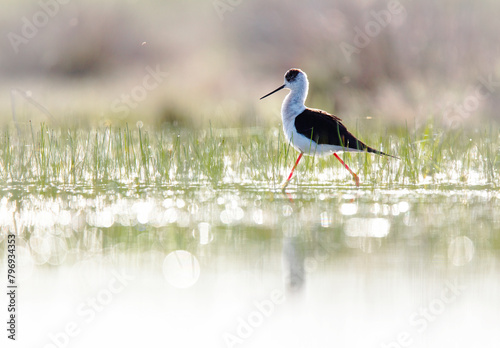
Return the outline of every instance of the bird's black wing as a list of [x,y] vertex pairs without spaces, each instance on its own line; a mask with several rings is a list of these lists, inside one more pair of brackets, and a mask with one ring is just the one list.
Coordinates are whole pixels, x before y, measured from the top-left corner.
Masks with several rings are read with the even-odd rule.
[[297,132],[301,134],[315,142],[319,145],[323,144],[339,146],[350,149],[355,149],[383,155],[388,155],[384,153],[368,146],[359,140],[351,133],[347,129],[342,123],[340,118],[320,110],[307,108],[295,118],[295,125]]

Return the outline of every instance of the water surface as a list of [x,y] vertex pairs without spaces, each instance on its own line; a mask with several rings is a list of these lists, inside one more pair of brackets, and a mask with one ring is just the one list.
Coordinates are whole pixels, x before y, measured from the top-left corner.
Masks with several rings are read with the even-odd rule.
[[44,347],[132,346],[285,347],[468,347],[472,346],[493,347],[499,342],[500,304],[499,257],[500,193],[489,186],[468,187],[448,185],[373,187],[310,185],[291,186],[287,194],[261,183],[251,185],[191,186],[175,184],[166,187],[112,183],[106,185],[33,187],[13,184],[1,188],[0,211],[2,254],[6,253],[6,233],[17,233],[19,300],[19,345]]

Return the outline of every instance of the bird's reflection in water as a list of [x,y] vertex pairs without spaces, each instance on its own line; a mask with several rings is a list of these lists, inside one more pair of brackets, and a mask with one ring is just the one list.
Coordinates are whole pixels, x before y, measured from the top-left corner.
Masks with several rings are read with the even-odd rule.
[[292,293],[296,293],[303,290],[305,283],[305,268],[304,264],[305,260],[304,241],[303,231],[302,230],[299,222],[290,217],[283,224],[283,246],[282,250],[283,264],[283,269],[285,288]]
[[306,283],[306,273],[315,271],[317,267],[325,263],[328,259],[332,257],[335,250],[339,247],[339,243],[336,239],[336,233],[333,229],[325,230],[325,226],[319,223],[312,226],[307,231],[300,222],[291,215],[282,225],[283,234],[282,247],[282,258],[285,287],[290,293],[298,293],[304,290]]

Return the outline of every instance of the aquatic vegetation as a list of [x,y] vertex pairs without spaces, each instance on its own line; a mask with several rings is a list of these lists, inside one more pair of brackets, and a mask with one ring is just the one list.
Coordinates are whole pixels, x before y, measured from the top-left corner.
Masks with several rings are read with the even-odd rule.
[[[48,184],[59,185],[104,184],[111,182],[122,184],[139,183],[149,185],[167,185],[176,183],[220,185],[242,183],[260,183],[267,188],[276,188],[282,182],[287,168],[291,166],[294,159],[289,144],[285,143],[281,130],[256,128],[195,130],[171,127],[148,129],[140,124],[135,127],[109,127],[93,129],[53,129],[43,124],[36,128],[30,125],[27,132],[28,136],[20,137],[12,131],[4,130],[0,138],[0,184],[17,183]],[[375,156],[368,154],[342,154],[343,158],[359,173],[363,187],[437,184],[442,185],[483,185],[498,186],[499,180],[500,159],[499,155],[500,141],[498,130],[467,132],[459,130],[436,129],[432,122],[421,129],[411,131],[406,128],[378,133],[366,134],[365,141],[387,152],[399,156],[400,160]],[[321,158],[306,157],[305,161],[297,167],[297,176],[291,184],[309,183],[343,185],[351,182],[331,157]]]

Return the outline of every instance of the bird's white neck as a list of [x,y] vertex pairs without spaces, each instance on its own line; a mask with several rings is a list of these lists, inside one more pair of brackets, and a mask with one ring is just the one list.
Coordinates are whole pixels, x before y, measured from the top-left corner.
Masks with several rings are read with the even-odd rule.
[[283,102],[281,111],[282,115],[283,121],[289,121],[293,119],[298,115],[303,112],[306,108],[304,104],[308,93],[308,84],[307,79],[301,83],[292,87],[294,87],[290,92],[285,98]]

